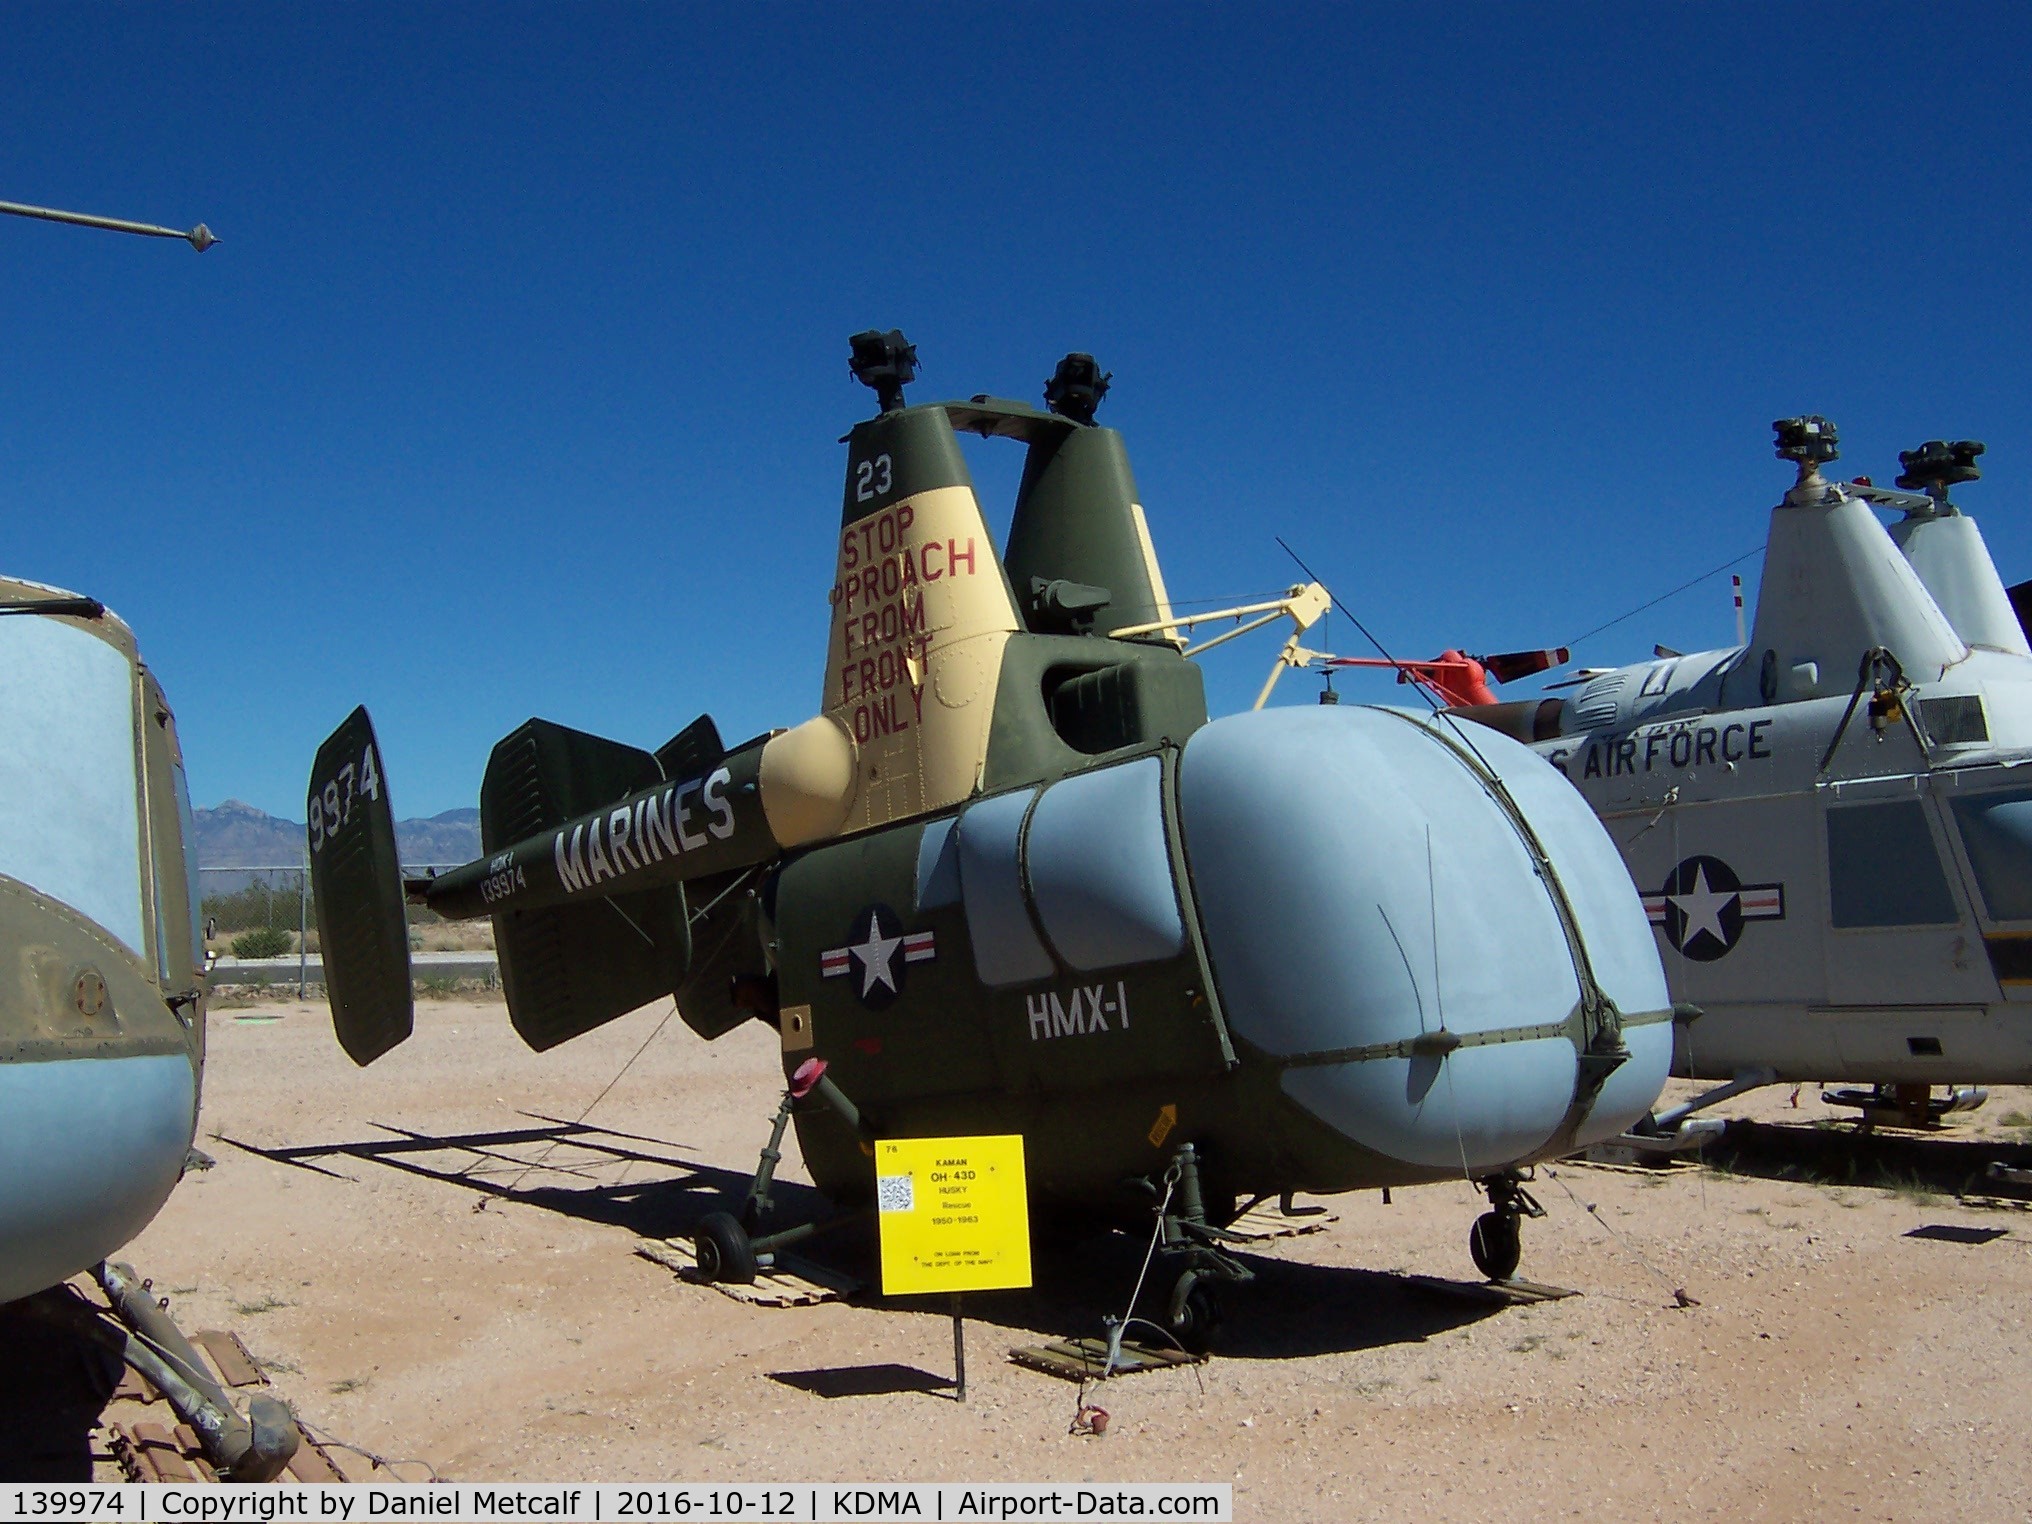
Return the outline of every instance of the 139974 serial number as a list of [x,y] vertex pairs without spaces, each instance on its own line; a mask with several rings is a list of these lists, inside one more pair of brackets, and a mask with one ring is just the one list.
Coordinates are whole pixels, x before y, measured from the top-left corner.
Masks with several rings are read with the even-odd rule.
[[12,1493],[13,1516],[17,1518],[81,1518],[87,1516],[109,1515],[121,1518],[128,1517],[125,1497],[118,1492],[95,1489],[73,1489],[61,1490],[44,1488],[33,1491],[16,1491]]

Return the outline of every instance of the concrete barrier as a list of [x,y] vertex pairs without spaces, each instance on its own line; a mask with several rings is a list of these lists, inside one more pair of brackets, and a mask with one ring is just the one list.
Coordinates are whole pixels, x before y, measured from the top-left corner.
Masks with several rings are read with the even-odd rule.
[[[213,988],[229,985],[266,985],[323,984],[322,957],[314,954],[252,959],[221,956],[212,969],[209,982]],[[411,953],[412,975],[418,982],[435,979],[456,980],[481,979],[491,986],[498,983],[498,961],[493,951]]]

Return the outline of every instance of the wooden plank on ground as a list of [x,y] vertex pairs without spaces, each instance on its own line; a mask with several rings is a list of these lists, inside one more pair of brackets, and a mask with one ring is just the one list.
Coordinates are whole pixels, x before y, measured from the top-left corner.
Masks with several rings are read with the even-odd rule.
[[1264,1205],[1260,1204],[1243,1213],[1226,1226],[1225,1233],[1250,1241],[1259,1241],[1320,1233],[1339,1220],[1337,1216],[1320,1208],[1310,1208],[1287,1214],[1274,1204]]
[[286,1473],[302,1483],[340,1483],[347,1480],[337,1469],[324,1449],[306,1435],[286,1468]]
[[1538,1304],[1583,1295],[1576,1290],[1520,1280],[1465,1282],[1421,1275],[1406,1277],[1406,1284],[1434,1294],[1487,1305],[1510,1306]]
[[152,1382],[131,1367],[122,1365],[120,1378],[109,1398],[109,1401],[128,1400],[150,1405],[161,1399],[161,1395]]
[[750,1305],[780,1307],[812,1305],[851,1297],[862,1289],[861,1281],[794,1255],[779,1253],[774,1267],[760,1271],[754,1283],[698,1282],[695,1252],[689,1240],[671,1239],[638,1244],[635,1253],[671,1270],[687,1281],[707,1285],[729,1298]]
[[[1091,1337],[1011,1348],[1009,1356],[1014,1363],[1065,1379],[1079,1381],[1098,1379],[1108,1364],[1107,1341]],[[1115,1376],[1203,1363],[1205,1356],[1124,1339],[1116,1356],[1112,1372]]]
[[190,1482],[198,1479],[194,1471],[186,1464],[180,1447],[168,1428],[159,1423],[139,1422],[133,1426],[132,1432],[135,1448],[144,1467],[154,1472],[157,1479],[166,1482]]
[[268,1377],[261,1370],[237,1335],[229,1331],[210,1330],[197,1332],[192,1339],[209,1359],[225,1384],[236,1387],[268,1384]]

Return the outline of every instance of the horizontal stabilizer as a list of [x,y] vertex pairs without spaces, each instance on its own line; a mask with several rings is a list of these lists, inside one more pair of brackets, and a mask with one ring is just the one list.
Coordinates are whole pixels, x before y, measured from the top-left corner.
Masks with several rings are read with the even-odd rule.
[[667,779],[685,779],[700,775],[723,760],[727,753],[716,726],[710,715],[702,715],[655,752],[655,759],[662,769],[662,776]]
[[366,1065],[407,1039],[414,1027],[408,933],[401,872],[386,779],[368,712],[359,706],[321,746],[314,761],[307,802],[311,879],[328,997],[339,1042],[356,1064]]
[[543,1051],[603,1025],[642,1006],[672,996],[688,970],[690,948],[683,888],[673,886],[589,902],[505,913],[494,918],[504,993],[514,1028],[532,1050]]
[[[683,888],[670,885],[579,902],[497,912],[492,918],[504,989],[515,1030],[533,1050],[543,1051],[674,992],[690,967],[691,949]],[[655,756],[641,749],[533,718],[497,745],[490,758],[481,793],[482,843],[488,855],[658,782],[666,775]],[[702,719],[669,744],[672,750],[704,726],[710,745],[718,745],[709,720]]]

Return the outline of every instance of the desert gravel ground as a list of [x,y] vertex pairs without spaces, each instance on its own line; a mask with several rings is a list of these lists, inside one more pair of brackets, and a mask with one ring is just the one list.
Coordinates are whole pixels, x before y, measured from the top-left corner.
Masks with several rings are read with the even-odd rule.
[[[1523,1275],[1584,1293],[1559,1302],[1498,1310],[1419,1289],[1407,1274],[1473,1280],[1464,1239],[1482,1200],[1465,1182],[1333,1200],[1334,1225],[1255,1257],[1261,1284],[1238,1302],[1220,1354],[1203,1368],[1129,1376],[1090,1395],[1113,1419],[1104,1438],[1069,1434],[1078,1388],[1006,1363],[1009,1345],[1088,1331],[1128,1294],[1142,1245],[1102,1240],[1040,1259],[1059,1290],[970,1298],[968,1402],[951,1399],[951,1325],[942,1307],[902,1301],[761,1310],[688,1283],[634,1253],[743,1189],[781,1082],[773,1033],[753,1027],[710,1045],[647,1009],[544,1056],[527,1053],[492,1000],[427,1002],[411,1042],[364,1072],[342,1057],[320,1003],[216,1008],[200,1140],[217,1167],[189,1177],[125,1258],[156,1282],[186,1328],[236,1328],[304,1416],[359,1449],[462,1480],[1230,1480],[1239,1520],[2008,1519],[2032,1518],[2031,1214],[1976,1210],[1928,1189],[1928,1163],[1877,1186],[1771,1178],[1791,1170],[1846,1177],[1841,1147],[1786,1162],[1785,1139],[1827,1144],[1817,1092],[1764,1091],[1727,1109],[1787,1126],[1755,1168],[1638,1175],[1565,1165],[1539,1171],[1545,1220],[1527,1224]],[[1916,1146],[1951,1161],[2027,1137],[2004,1119],[2032,1106],[2026,1091],[2003,1091],[1976,1118]],[[644,1159],[601,1160],[568,1143],[431,1144],[534,1129],[582,1116]]]

